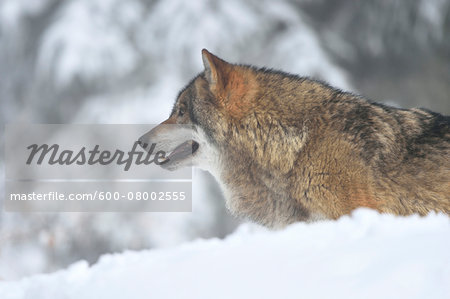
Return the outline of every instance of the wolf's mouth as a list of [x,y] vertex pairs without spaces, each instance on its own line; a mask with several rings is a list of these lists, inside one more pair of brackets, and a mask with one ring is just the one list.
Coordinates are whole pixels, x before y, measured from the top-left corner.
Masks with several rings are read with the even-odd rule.
[[198,150],[199,146],[199,145],[196,141],[192,140],[189,140],[182,143],[175,148],[161,163],[161,167],[166,168],[170,167],[170,166],[176,162],[182,161],[190,156],[191,156]]

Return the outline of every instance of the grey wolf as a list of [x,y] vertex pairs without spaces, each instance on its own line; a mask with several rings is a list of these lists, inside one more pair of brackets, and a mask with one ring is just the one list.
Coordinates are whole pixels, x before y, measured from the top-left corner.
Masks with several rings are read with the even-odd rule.
[[[163,167],[171,170],[190,165],[197,166],[212,173],[223,188],[227,206],[232,213],[272,228],[278,228],[297,221],[312,221],[320,219],[336,219],[362,206],[395,215],[426,214],[431,211],[450,213],[450,118],[424,109],[399,109],[372,102],[360,96],[334,88],[323,82],[268,69],[228,63],[204,49],[202,53],[204,71],[196,76],[179,94],[169,118],[140,138],[147,144],[155,142],[168,152],[172,152]],[[169,124],[191,125],[190,139],[175,137],[180,133]]]

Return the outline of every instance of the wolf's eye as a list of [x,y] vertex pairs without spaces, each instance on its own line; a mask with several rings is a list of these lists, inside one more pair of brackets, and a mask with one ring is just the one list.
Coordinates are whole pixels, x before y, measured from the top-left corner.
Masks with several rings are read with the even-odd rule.
[[181,118],[185,113],[185,109],[186,110],[184,107],[181,107],[178,113],[178,114]]

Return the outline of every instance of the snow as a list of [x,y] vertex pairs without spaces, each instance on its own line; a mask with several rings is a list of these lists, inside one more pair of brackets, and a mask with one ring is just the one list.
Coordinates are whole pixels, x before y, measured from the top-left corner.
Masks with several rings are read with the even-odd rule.
[[[38,63],[38,74],[45,77],[54,76],[57,85],[61,88],[67,86],[78,77],[88,81],[112,79],[119,80],[147,63],[153,74],[159,74],[176,79],[185,76],[194,77],[201,69],[200,49],[206,48],[219,55],[229,58],[231,62],[254,63],[260,66],[269,66],[300,74],[306,74],[327,80],[333,84],[345,89],[351,88],[346,72],[334,64],[322,48],[319,39],[297,10],[287,1],[254,0],[246,1],[235,0],[215,2],[208,0],[200,0],[188,2],[181,0],[159,1],[146,7],[138,0],[121,1],[117,0],[82,0],[67,2],[50,28],[45,33],[39,50]],[[267,52],[280,54],[266,57],[250,57],[244,61],[236,61],[239,52],[261,53],[261,47],[268,47]],[[162,76],[158,76],[153,83],[155,89],[159,89]],[[273,31],[278,25],[287,30]],[[268,44],[268,35],[272,40]],[[249,49],[250,43],[254,50]],[[261,65],[261,60],[267,61]]]
[[122,6],[121,1],[111,0],[94,1],[85,0],[73,2],[68,2],[60,16],[52,27],[46,34],[43,40],[38,64],[41,72],[46,73],[54,72],[59,85],[66,85],[79,74],[89,80],[109,74],[121,75],[130,72],[137,65],[137,58],[133,48],[127,37],[127,28],[131,25],[126,21],[135,18],[137,21],[140,8],[135,1]]
[[[403,106],[419,105],[431,108],[430,104],[439,102],[439,84],[445,85],[446,76],[425,67],[431,62],[425,57],[434,57],[436,66],[443,65],[440,54],[445,47],[445,17],[449,2],[445,0],[427,0],[377,4],[369,2],[359,5],[341,2],[342,11],[326,1],[309,1],[234,0],[224,1],[200,0],[193,1],[175,0],[68,0],[64,1],[42,0],[0,0],[0,69],[4,70],[0,79],[0,122],[75,123],[159,123],[167,117],[179,90],[203,68],[200,51],[203,47],[231,62],[270,67],[301,75],[314,76],[342,89],[356,91],[355,79],[365,79],[379,91],[396,87],[388,99]],[[35,274],[59,270],[81,258],[93,264],[102,253],[134,249],[172,247],[199,237],[224,236],[232,231],[237,222],[226,213],[220,190],[212,177],[199,170],[194,170],[193,191],[193,213],[87,214],[76,213],[52,214],[26,214],[0,213],[0,279],[12,280]],[[399,51],[410,55],[411,68],[404,73],[376,66],[357,57],[372,50],[379,55],[380,66],[385,65]],[[315,16],[302,8],[305,2],[324,2],[317,7],[334,13],[320,21],[329,29],[314,25]],[[0,138],[0,206],[4,192],[4,165],[2,159],[2,138]],[[337,64],[336,56],[358,65],[357,69]],[[420,101],[414,102],[412,85],[425,91],[416,96]],[[413,54],[417,44],[431,50]],[[446,89],[443,90],[442,106],[446,108]],[[427,91],[428,81],[433,82],[432,88]],[[347,26],[359,29],[347,30]],[[379,75],[368,76],[369,72]]]
[[99,262],[91,267],[84,261],[77,262],[67,269],[51,274],[32,276],[18,281],[0,282],[0,299],[34,298],[215,298],[427,298],[447,298],[450,293],[450,218],[441,214],[432,214],[422,218],[417,216],[401,217],[382,215],[370,210],[359,209],[350,217],[343,217],[336,221],[326,221],[314,223],[297,223],[279,231],[269,231],[253,225],[244,225],[225,239],[198,240],[176,247],[102,256]]
[[0,2],[0,32],[2,26],[10,30],[14,27],[18,25],[20,18],[25,17],[31,16],[35,14],[39,13],[49,4],[48,0],[33,1],[23,0],[4,0]]

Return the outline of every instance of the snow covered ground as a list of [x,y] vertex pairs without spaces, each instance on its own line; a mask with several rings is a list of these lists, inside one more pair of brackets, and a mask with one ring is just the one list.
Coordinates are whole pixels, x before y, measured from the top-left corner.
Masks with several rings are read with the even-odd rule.
[[[178,90],[203,68],[199,51],[204,47],[228,61],[269,67],[324,80],[337,87],[356,92],[366,91],[364,95],[405,107],[422,106],[443,112],[448,111],[448,55],[448,27],[445,22],[450,2],[445,0],[395,1],[364,1],[356,5],[351,1],[340,1],[337,6],[333,1],[287,0],[230,0],[226,1],[142,0],[0,0],[0,114],[0,124],[18,122],[53,123],[158,123],[167,118]],[[82,258],[92,264],[104,252],[118,252],[129,249],[159,248],[178,245],[200,237],[224,236],[233,231],[237,222],[226,213],[221,193],[213,178],[199,170],[195,170],[193,213],[136,213],[131,216],[125,213],[107,213],[21,214],[0,212],[0,281],[17,279],[34,274],[53,272]],[[14,297],[13,288],[34,299],[48,290],[48,298],[72,297],[101,290],[94,289],[88,284],[113,285],[127,293],[132,286],[125,277],[160,276],[161,283],[145,280],[146,286],[155,291],[178,292],[184,290],[176,280],[171,288],[164,288],[164,283],[169,283],[169,275],[185,275],[191,286],[203,285],[197,291],[216,297],[219,292],[211,293],[209,281],[201,276],[213,270],[201,267],[224,267],[219,258],[209,257],[214,263],[202,264],[197,274],[182,267],[215,241],[201,244],[196,243],[170,251],[153,251],[114,258],[107,257],[91,269],[82,264],[67,272],[1,285],[0,299]],[[328,225],[330,232],[345,224],[337,223],[294,226],[287,231],[303,230],[285,243],[278,240],[286,233],[238,233],[214,247],[219,256],[230,259],[232,253],[226,250],[239,238],[244,239],[249,251],[259,239],[267,239],[263,249],[276,242],[282,244],[271,261],[261,261],[270,253],[263,251],[250,259],[259,266],[240,267],[244,262],[236,257],[229,265],[236,263],[237,274],[225,270],[223,282],[211,274],[211,286],[236,291],[236,281],[252,270],[260,274],[262,288],[253,290],[255,296],[261,292],[269,295],[267,279],[275,280],[274,289],[282,289],[279,282],[297,284],[298,294],[320,293],[337,287],[325,283],[317,287],[319,277],[328,278],[329,272],[316,256],[315,241],[332,248],[320,227]],[[300,274],[292,272],[304,280],[287,280],[283,261],[277,257],[285,254],[290,247],[299,248],[299,253],[311,255],[311,260],[293,259],[293,264],[306,263]],[[130,259],[136,255],[146,272],[136,272],[120,267],[115,270],[122,283],[110,279],[99,283],[104,269],[114,268],[119,261]],[[3,136],[0,129],[0,211],[4,192]],[[263,263],[281,264],[275,273],[258,270]],[[161,261],[159,255],[173,255],[178,262],[172,263]],[[304,230],[318,235],[316,241],[309,240]],[[179,257],[186,248],[194,252],[193,256]],[[166,271],[152,272],[153,267],[167,267]],[[345,232],[352,238],[356,233],[351,230]],[[138,288],[136,292],[146,295],[145,289]],[[381,249],[389,251],[392,245],[384,245]],[[379,245],[384,235],[376,235]],[[283,276],[279,279],[272,277],[278,273]],[[191,278],[201,280],[197,283],[190,282]],[[76,290],[69,286],[73,279]],[[343,240],[341,246],[350,247]],[[69,295],[60,295],[66,289]]]
[[244,225],[224,240],[213,239],[196,241],[172,248],[151,250],[103,256],[98,263],[90,267],[84,260],[74,264],[67,269],[51,274],[34,276],[17,281],[0,282],[0,298],[5,299],[31,298],[35,299],[48,298],[263,298],[450,298],[450,220],[448,216],[432,214],[423,218],[413,216],[404,218],[378,214],[372,211],[362,209],[357,211],[350,217],[344,217],[337,221],[327,221],[310,224],[298,223],[280,231],[269,231],[249,225]]

